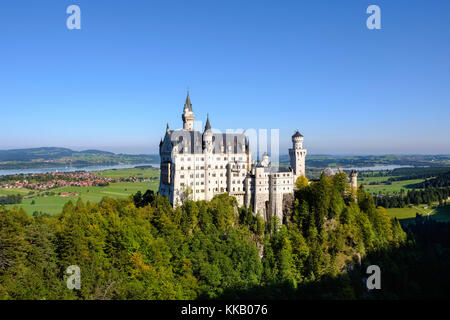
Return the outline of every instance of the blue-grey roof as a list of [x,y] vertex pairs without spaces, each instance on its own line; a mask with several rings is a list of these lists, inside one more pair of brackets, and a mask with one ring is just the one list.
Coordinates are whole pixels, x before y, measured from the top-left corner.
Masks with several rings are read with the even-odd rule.
[[[170,139],[173,145],[179,147],[180,151],[183,147],[183,153],[191,153],[198,154],[202,153],[203,147],[203,135],[200,131],[186,130],[174,130],[169,132]],[[245,152],[246,138],[244,134],[213,133],[213,153],[228,153],[228,146],[231,146],[231,153],[241,153]],[[222,146],[225,149],[222,151]]]

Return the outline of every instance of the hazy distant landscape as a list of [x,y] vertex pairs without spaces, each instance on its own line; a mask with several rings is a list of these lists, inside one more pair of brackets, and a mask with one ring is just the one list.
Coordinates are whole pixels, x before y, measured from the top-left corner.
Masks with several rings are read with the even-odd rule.
[[[137,155],[120,153],[120,154],[98,150],[75,151],[67,148],[51,147],[43,147],[39,148],[0,150],[0,170],[5,170],[43,168],[104,166],[119,165],[136,165],[153,163],[159,164],[159,155],[155,154],[141,154]],[[329,167],[356,168],[362,167],[385,166],[411,166],[415,167],[426,166],[450,166],[450,155],[356,155],[352,156],[342,155],[321,155],[309,154],[306,159],[307,175],[317,177],[324,168]],[[289,156],[287,155],[280,155],[280,166],[289,166]]]
[[154,163],[159,161],[159,156],[155,155],[141,155],[119,154],[97,150],[74,151],[67,148],[43,147],[41,148],[20,149],[6,150],[0,150],[0,170],[24,169],[41,168],[65,167],[69,166],[74,167],[97,166],[107,166],[125,164],[133,164]]

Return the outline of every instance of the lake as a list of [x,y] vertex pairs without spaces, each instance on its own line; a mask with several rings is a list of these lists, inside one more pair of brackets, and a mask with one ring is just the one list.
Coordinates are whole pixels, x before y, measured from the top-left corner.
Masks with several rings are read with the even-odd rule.
[[127,169],[134,168],[138,166],[152,166],[155,168],[159,168],[161,163],[144,163],[142,164],[138,164],[128,165],[124,164],[120,165],[100,166],[71,167],[57,167],[41,168],[19,169],[4,170],[0,170],[0,176],[19,174],[28,174],[51,173],[57,170],[60,172],[64,172],[85,171],[89,172],[94,171],[101,171],[115,169]]
[[[125,169],[134,168],[138,166],[146,166],[150,165],[156,168],[160,168],[160,163],[142,163],[144,164],[124,165],[98,166],[74,167],[60,167],[24,169],[0,170],[0,176],[18,174],[27,174],[50,173],[56,171],[63,172],[86,171],[88,172],[93,171],[101,171],[113,169]],[[356,167],[343,167],[344,170],[369,171],[386,170],[391,170],[399,168],[414,167],[407,165],[376,165],[378,166]]]

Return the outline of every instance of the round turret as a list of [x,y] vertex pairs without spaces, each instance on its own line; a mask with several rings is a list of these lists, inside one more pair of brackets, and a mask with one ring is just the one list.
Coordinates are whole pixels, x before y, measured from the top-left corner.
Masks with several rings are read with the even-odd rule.
[[303,138],[304,138],[302,134],[297,130],[292,137],[292,141],[295,148],[297,149],[301,149],[302,147],[303,142]]
[[353,189],[357,189],[358,187],[358,182],[357,178],[358,176],[358,172],[356,170],[352,170],[349,175],[350,177],[350,182],[351,186]]
[[188,91],[186,100],[184,106],[182,117],[183,123],[183,129],[186,130],[193,130],[193,125],[195,117],[193,112],[192,105],[191,101],[190,100],[189,91]]

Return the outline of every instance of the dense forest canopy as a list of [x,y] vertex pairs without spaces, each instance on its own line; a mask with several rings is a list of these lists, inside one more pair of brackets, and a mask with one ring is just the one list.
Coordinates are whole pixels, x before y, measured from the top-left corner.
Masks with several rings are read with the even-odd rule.
[[[292,208],[282,221],[273,220],[266,222],[251,209],[239,208],[235,199],[224,194],[215,197],[209,202],[188,200],[180,207],[173,209],[167,199],[149,192],[120,200],[105,198],[99,203],[68,202],[60,214],[54,217],[39,215],[28,217],[23,210],[0,207],[0,299],[182,299],[261,298],[285,299],[290,298],[397,298],[408,297],[408,284],[397,285],[389,276],[390,268],[385,265],[398,250],[413,250],[415,243],[410,232],[405,233],[397,220],[390,219],[384,208],[375,206],[374,198],[362,189],[352,191],[343,172],[331,178],[322,175],[319,181],[299,185]],[[390,282],[382,293],[366,291],[363,279],[369,257],[373,264],[382,264]],[[81,270],[81,290],[67,289],[65,270],[69,265],[78,265]],[[419,279],[414,279],[414,289],[426,295],[433,291]],[[441,271],[448,270],[448,259]],[[377,260],[373,258],[378,254],[383,256]],[[416,276],[406,273],[404,277]],[[439,271],[431,276],[440,276]],[[397,270],[401,270],[401,260]]]

